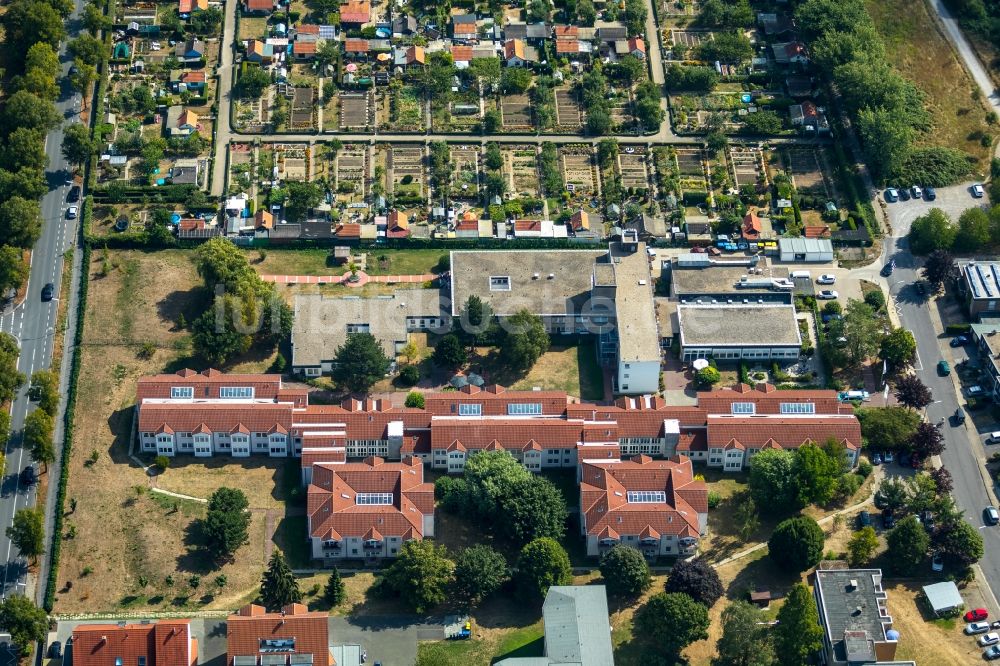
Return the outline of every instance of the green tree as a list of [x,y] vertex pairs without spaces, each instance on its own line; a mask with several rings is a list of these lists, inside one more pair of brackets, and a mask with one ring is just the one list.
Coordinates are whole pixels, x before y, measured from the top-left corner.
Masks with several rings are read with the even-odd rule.
[[108,54],[104,42],[88,34],[84,34],[68,42],[67,47],[68,51],[75,59],[79,59],[83,62],[95,67],[103,63]]
[[329,576],[324,589],[323,598],[331,607],[339,606],[346,598],[346,588],[341,576],[338,568],[334,567]]
[[18,342],[11,334],[0,332],[0,401],[11,401],[25,381],[25,376],[17,370],[17,362],[19,351]]
[[336,382],[354,392],[365,392],[388,372],[391,362],[386,355],[377,339],[369,333],[353,333],[348,335],[344,344],[339,347],[335,355],[335,363],[332,375]]
[[22,167],[39,170],[44,170],[48,163],[48,158],[44,149],[44,132],[35,128],[19,127],[8,134],[6,142],[0,155],[4,168],[13,169]]
[[93,4],[88,3],[84,8],[82,16],[84,27],[92,34],[96,36],[101,30],[107,30],[111,28],[112,24],[110,19],[104,15],[102,11]]
[[823,630],[819,623],[819,617],[815,601],[807,586],[801,582],[793,585],[778,613],[777,623],[772,630],[775,650],[779,663],[783,666],[799,666],[810,662],[815,654],[822,646]]
[[936,293],[944,282],[954,279],[958,274],[958,269],[953,256],[945,250],[938,249],[931,252],[927,257],[922,270],[923,277],[927,280],[930,285],[932,291]]
[[929,538],[926,531],[916,517],[911,515],[898,522],[895,528],[890,531],[887,538],[888,546],[888,561],[893,569],[903,575],[910,575],[916,572],[926,556],[929,545]]
[[845,348],[850,362],[854,364],[859,364],[877,352],[882,338],[882,324],[875,314],[874,310],[866,302],[850,299],[845,310],[844,318],[841,323],[843,336],[846,340]]
[[840,460],[832,457],[822,448],[812,443],[808,443],[797,450],[794,469],[795,473],[795,482],[798,489],[798,500],[801,505],[810,504],[825,505],[832,500],[836,492],[837,481],[843,472]]
[[873,527],[866,526],[854,533],[848,543],[848,558],[849,564],[853,567],[859,567],[863,566],[869,562],[877,550],[879,543],[877,536]]
[[414,540],[404,543],[397,558],[385,573],[384,580],[389,588],[395,590],[409,607],[417,613],[422,613],[446,601],[448,588],[453,579],[454,563],[447,558],[447,549],[428,540]]
[[634,624],[635,635],[640,635],[656,649],[672,657],[679,656],[680,652],[692,642],[708,638],[707,630],[710,624],[707,608],[684,593],[661,593],[654,596],[635,613]]
[[37,201],[25,199],[20,196],[13,196],[0,204],[0,244],[25,248],[32,247],[40,235],[41,227],[40,207]]
[[[493,92],[500,84],[502,77],[502,67],[499,59],[494,56],[489,58],[473,58],[469,66],[468,70],[470,74],[480,80],[480,84],[487,92]],[[495,115],[499,116],[499,112]]]
[[781,449],[764,449],[754,456],[753,464],[750,468],[749,489],[754,502],[767,513],[780,514],[798,508],[799,504],[795,468],[797,455],[793,451]]
[[28,277],[29,267],[23,258],[21,249],[5,245],[0,247],[0,295],[10,290],[17,290],[24,284]]
[[485,544],[477,544],[461,551],[455,561],[454,586],[457,596],[470,606],[476,606],[499,590],[511,578],[508,565],[502,554]]
[[284,186],[288,196],[286,207],[287,219],[294,221],[300,221],[305,218],[309,210],[315,207],[322,201],[324,192],[318,182],[288,181]]
[[649,588],[651,581],[649,567],[642,553],[636,548],[622,544],[617,544],[603,554],[600,560],[600,571],[609,594],[622,597],[637,597]]
[[19,63],[33,44],[43,42],[56,49],[65,36],[64,20],[60,13],[44,0],[17,0],[7,5],[7,10],[0,18],[0,24],[3,28],[4,36],[4,45],[8,54],[7,63]]
[[268,71],[258,66],[244,65],[240,73],[238,81],[235,87],[235,91],[238,96],[244,99],[259,99],[267,88],[271,83],[271,76]]
[[525,310],[521,310],[507,319],[504,326],[504,333],[500,346],[501,357],[505,359],[505,364],[514,371],[522,373],[530,369],[535,363],[549,348],[550,340],[541,318]]
[[491,109],[484,114],[482,122],[482,133],[488,135],[492,135],[498,132],[502,125],[502,117],[499,111]]
[[261,603],[270,611],[278,611],[289,604],[301,602],[302,595],[299,589],[297,580],[280,550],[275,549],[269,561],[268,566],[262,577],[260,592]]
[[775,658],[767,615],[764,611],[742,600],[735,600],[722,613],[722,634],[717,644],[718,659],[712,663],[716,666],[772,666]]
[[708,366],[699,370],[695,374],[695,380],[698,385],[702,387],[710,387],[721,381],[721,373],[715,368],[711,366]]
[[896,476],[884,479],[874,497],[879,504],[893,512],[903,507],[908,503],[909,497],[909,491],[906,483]]
[[26,90],[44,99],[54,100],[58,95],[58,88],[56,81],[59,75],[59,60],[55,50],[48,43],[38,42],[30,47],[25,58],[25,73],[19,82],[19,88]]
[[[857,113],[857,131],[864,146],[868,164],[877,179],[883,180],[891,176],[896,166],[905,163],[911,154],[914,137],[914,130],[895,110],[881,108],[862,108]],[[851,93],[856,93],[864,88],[854,88]],[[916,248],[911,243],[911,247],[916,253]]]
[[990,245],[991,241],[990,226],[990,219],[986,211],[979,208],[969,208],[962,213],[958,221],[958,228],[954,241],[954,250],[961,252],[971,252]]
[[424,394],[416,391],[412,391],[407,394],[405,402],[405,407],[423,409],[425,404]]
[[525,93],[530,85],[532,78],[531,72],[527,69],[516,67],[508,67],[503,69],[500,78],[500,85],[502,93],[506,95],[515,94],[521,94]]
[[547,478],[530,475],[515,482],[510,493],[505,495],[498,508],[502,517],[498,523],[499,531],[515,544],[523,544],[538,538],[547,537],[558,539],[564,535],[566,517],[568,513],[564,497],[557,487]]
[[908,444],[921,420],[920,415],[912,410],[897,406],[891,406],[882,408],[863,408],[856,411],[861,427],[862,437],[867,446],[874,449],[895,451],[907,448]]
[[519,589],[527,599],[543,600],[550,586],[569,585],[572,579],[569,556],[563,548],[555,539],[544,537],[530,542],[522,548],[517,566]]
[[[484,154],[484,164],[486,168],[492,171],[499,171],[503,165],[503,155],[499,147],[496,143],[489,143]],[[478,296],[472,295],[469,299],[476,298],[481,304],[482,302]]]
[[70,163],[81,166],[87,162],[96,151],[96,143],[90,136],[89,128],[83,124],[72,124],[65,128],[62,145],[62,154]]
[[953,564],[960,567],[970,566],[981,559],[984,554],[984,544],[982,535],[977,529],[961,518],[954,520],[949,520],[940,525],[935,533],[934,541],[942,554]]
[[237,322],[242,321],[242,309],[239,302],[234,298],[226,296],[218,296],[215,300],[215,306],[207,310],[192,323],[192,345],[196,354],[212,364],[224,364],[234,357],[244,354],[249,350],[253,340],[251,335],[236,328]]
[[50,415],[41,409],[37,409],[29,413],[25,419],[23,431],[23,445],[30,450],[33,459],[47,466],[54,461],[55,457],[53,438],[54,421]]
[[35,644],[45,641],[49,626],[49,619],[44,609],[37,607],[31,599],[24,595],[15,593],[7,595],[0,604],[0,625],[10,634],[12,643],[16,646],[21,656],[30,655]]
[[6,528],[6,535],[22,555],[34,562],[44,553],[44,515],[41,509],[35,508],[25,508],[17,511],[14,516],[12,524]]
[[916,341],[911,332],[902,328],[897,328],[883,338],[880,345],[879,356],[888,363],[890,367],[897,371],[905,368],[912,364],[916,355]]
[[55,418],[60,399],[59,388],[59,376],[51,370],[40,370],[32,373],[29,394],[31,400],[38,402],[39,408],[51,417]]
[[207,511],[202,530],[205,537],[207,551],[214,556],[224,559],[231,558],[239,547],[249,542],[248,532],[250,521],[249,502],[242,490],[222,486],[211,494],[208,502]]
[[770,556],[778,566],[790,572],[800,572],[810,568],[819,562],[823,552],[824,536],[822,529],[814,519],[804,516],[783,520],[776,528],[768,542]]
[[444,368],[450,369],[454,369],[464,365],[467,361],[467,354],[465,348],[462,344],[457,335],[453,333],[448,333],[441,338],[435,347],[432,358],[436,364]]
[[926,214],[915,219],[912,224],[908,236],[910,248],[913,253],[919,255],[926,255],[936,250],[949,250],[953,247],[957,231],[956,227],[941,209],[934,208]]
[[717,572],[702,556],[691,560],[678,560],[673,567],[665,584],[665,592],[670,593],[682,593],[709,608],[713,606],[724,593],[724,589]]

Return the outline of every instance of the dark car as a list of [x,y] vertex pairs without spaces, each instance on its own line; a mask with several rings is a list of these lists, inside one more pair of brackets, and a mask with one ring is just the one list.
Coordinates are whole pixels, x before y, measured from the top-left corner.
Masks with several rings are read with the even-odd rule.
[[21,482],[28,486],[34,485],[37,479],[35,470],[34,466],[30,465],[23,469],[20,475]]
[[931,531],[933,530],[935,526],[933,512],[926,510],[919,514],[920,520],[926,530]]
[[62,658],[62,646],[60,641],[53,641],[49,648],[49,657],[54,659],[58,659]]
[[953,416],[953,420],[954,420],[956,424],[964,424],[966,416],[964,412],[960,406],[956,410]]
[[962,346],[968,343],[968,338],[963,335],[959,335],[952,339],[949,344],[953,348]]
[[984,522],[989,525],[996,525],[1000,520],[1000,514],[995,507],[990,506],[985,508],[983,512],[984,518]]
[[927,186],[924,191],[925,196],[927,201],[934,201],[936,198],[936,192],[933,187]]
[[858,522],[861,527],[870,526],[872,522],[870,513],[867,511],[861,511],[858,517]]
[[73,185],[70,189],[67,195],[67,202],[71,202],[70,203],[79,201],[81,193],[81,189],[79,185]]
[[892,511],[887,508],[882,511],[882,520],[884,529],[889,529],[893,528],[895,524],[895,520]]
[[53,283],[48,283],[44,285],[41,291],[41,301],[52,301],[54,294],[54,287]]
[[883,277],[887,277],[891,275],[895,268],[895,264],[894,260],[884,265],[880,273]]

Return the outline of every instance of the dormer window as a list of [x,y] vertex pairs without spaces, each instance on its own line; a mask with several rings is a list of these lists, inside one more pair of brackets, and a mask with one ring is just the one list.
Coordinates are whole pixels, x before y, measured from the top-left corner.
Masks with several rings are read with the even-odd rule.
[[780,412],[783,414],[815,414],[815,404],[811,402],[804,402],[802,403],[780,403]]
[[755,403],[751,402],[735,402],[731,404],[731,413],[735,415],[751,415],[755,414]]
[[192,399],[194,390],[193,387],[187,386],[188,387],[183,386],[179,387],[171,387],[170,397],[173,399]]
[[220,398],[225,399],[249,399],[254,397],[254,387],[220,387]]

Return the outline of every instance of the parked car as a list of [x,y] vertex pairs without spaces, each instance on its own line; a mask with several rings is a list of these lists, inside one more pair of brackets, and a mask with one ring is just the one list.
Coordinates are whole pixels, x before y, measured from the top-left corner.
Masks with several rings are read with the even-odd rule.
[[923,191],[921,187],[917,185],[913,185],[910,189],[910,193],[914,199],[921,199],[922,197]]
[[984,635],[979,638],[978,643],[981,647],[983,647],[1000,643],[1000,635],[996,632],[991,632]]
[[936,198],[936,190],[932,187],[926,187],[924,192],[926,200],[930,201],[934,201]]
[[893,513],[890,509],[887,508],[882,511],[882,517],[883,527],[886,529],[892,529],[895,525],[895,521]]
[[890,451],[886,451],[884,454],[884,462],[888,464],[893,462],[894,460],[894,454]]
[[983,658],[987,660],[994,660],[1000,658],[1000,646],[994,645],[983,651]]
[[887,188],[885,192],[885,198],[887,202],[893,203],[899,201],[899,191],[894,188]]
[[895,264],[894,259],[888,263],[884,265],[880,272],[883,277],[887,277],[891,275],[895,268]]
[[67,195],[67,202],[71,203],[79,201],[81,193],[81,189],[79,185],[73,185],[69,191]]
[[932,572],[943,572],[943,560],[940,554],[934,554],[932,561]]
[[44,285],[41,291],[41,299],[44,303],[44,301],[51,301],[54,295],[54,283],[48,283]]
[[31,486],[35,484],[37,479],[35,467],[29,464],[28,466],[24,468],[20,474],[20,481],[27,486]]
[[62,658],[62,647],[60,641],[53,641],[49,648],[49,657],[54,659],[58,659]]
[[74,205],[69,207],[66,212],[66,219],[76,219],[78,212],[78,207]]
[[843,316],[841,314],[833,313],[822,313],[821,318],[823,323],[827,323],[831,321],[838,321],[843,319]]
[[985,391],[982,386],[976,385],[965,388],[966,395],[970,397],[978,397],[984,395]]
[[910,198],[909,190],[905,189],[900,189],[898,193],[901,201],[909,201],[911,197]]
[[950,374],[950,364],[944,360],[940,360],[937,365],[937,369],[939,374],[943,376]]
[[968,635],[971,635],[988,632],[989,628],[989,623],[985,622],[973,622],[966,625],[964,632]]
[[882,464],[883,460],[882,455],[878,453],[875,453],[872,457],[871,461],[873,465],[878,465]]
[[989,506],[984,509],[984,521],[989,525],[997,525],[1000,521],[1000,513],[994,506]]
[[870,526],[872,522],[870,514],[868,511],[860,511],[858,518],[858,522],[861,527]]
[[960,335],[953,338],[950,342],[950,346],[954,348],[962,346],[968,343],[968,339],[965,335]]
[[964,423],[966,417],[964,412],[961,407],[956,409],[953,418],[957,426],[958,425]]
[[971,193],[973,197],[978,198],[984,198],[984,187],[980,184],[974,184],[971,188]]
[[995,444],[1000,443],[1000,431],[994,431],[989,434],[985,440],[987,444]]
[[822,300],[833,300],[837,299],[839,295],[837,291],[833,290],[822,290],[816,294],[816,298]]
[[836,280],[836,276],[829,274],[822,274],[816,280],[818,284],[830,285],[835,284]]

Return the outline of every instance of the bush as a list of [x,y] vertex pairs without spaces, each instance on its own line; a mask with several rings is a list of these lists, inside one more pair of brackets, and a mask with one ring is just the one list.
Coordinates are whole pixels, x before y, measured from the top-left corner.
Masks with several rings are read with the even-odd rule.
[[155,457],[153,465],[161,473],[165,471],[169,467],[170,461],[169,457],[163,455],[159,455]]
[[721,379],[721,373],[715,368],[710,366],[697,371],[695,375],[695,380],[699,385],[708,387],[718,383]]
[[405,365],[400,371],[397,378],[398,383],[403,386],[413,386],[419,382],[420,378],[420,373],[418,368],[413,365]]
[[714,491],[709,491],[708,496],[708,508],[714,509],[718,507],[722,500],[721,496],[718,492]]
[[425,404],[424,394],[416,391],[411,391],[407,396],[405,400],[405,407],[423,409]]
[[867,460],[861,460],[858,465],[857,470],[858,475],[865,479],[872,473],[873,469],[873,465]]
[[971,330],[971,324],[967,323],[962,323],[958,324],[948,324],[945,329],[946,333],[950,335],[957,335],[969,333]]
[[886,303],[884,295],[881,291],[869,291],[864,296],[864,302],[877,311],[883,309]]

